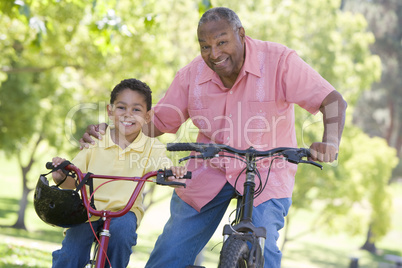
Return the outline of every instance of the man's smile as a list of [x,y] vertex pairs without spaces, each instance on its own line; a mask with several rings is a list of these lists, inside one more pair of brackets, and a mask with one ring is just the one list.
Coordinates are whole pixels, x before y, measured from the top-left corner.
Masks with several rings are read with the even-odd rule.
[[216,66],[218,66],[224,63],[228,58],[226,58],[218,62],[214,62],[212,63]]

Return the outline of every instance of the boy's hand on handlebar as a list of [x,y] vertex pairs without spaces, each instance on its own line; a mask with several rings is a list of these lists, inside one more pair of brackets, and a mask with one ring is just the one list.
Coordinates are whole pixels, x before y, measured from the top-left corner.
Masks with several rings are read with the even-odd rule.
[[[173,166],[169,169],[171,169],[174,176],[171,176],[167,178],[168,181],[172,181],[182,183],[186,183],[186,179],[183,179],[183,177],[187,172],[187,168],[184,166]],[[179,186],[171,185],[171,187],[177,188]]]
[[[52,177],[54,181],[56,184],[62,181],[66,176],[60,169],[52,173]],[[56,167],[60,165],[60,164],[66,160],[66,159],[59,157],[56,157],[52,158],[52,163],[54,167]]]
[[338,146],[335,145],[331,143],[321,142],[315,142],[310,146],[311,160],[315,161],[324,162],[332,162],[336,160],[337,159],[338,151]]
[[102,134],[105,134],[105,132],[107,125],[106,123],[100,123],[102,124],[94,125],[89,125],[86,130],[81,139],[79,140],[80,144],[80,150],[82,150],[84,148],[89,148],[89,145],[95,143],[92,137],[96,138],[100,140],[102,139]]

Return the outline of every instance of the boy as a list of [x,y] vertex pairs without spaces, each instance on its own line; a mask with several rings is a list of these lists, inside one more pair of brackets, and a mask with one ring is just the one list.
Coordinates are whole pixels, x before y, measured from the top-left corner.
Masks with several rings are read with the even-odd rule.
[[[171,166],[171,161],[165,156],[165,146],[157,140],[144,135],[141,130],[143,125],[149,123],[151,118],[151,106],[152,100],[150,88],[144,83],[136,79],[126,79],[117,84],[111,93],[110,104],[106,106],[111,123],[102,140],[79,152],[72,162],[84,173],[89,172],[106,175],[133,176],[141,176],[148,172]],[[142,206],[142,194],[140,194],[130,211],[125,215],[119,218],[113,218],[110,227],[111,235],[107,254],[111,262],[112,267],[127,267],[132,252],[131,248],[136,244],[137,235],[136,230],[144,214]],[[93,233],[88,222],[70,228],[66,231],[66,235],[62,243],[62,248],[53,252],[53,267],[83,267],[88,262],[93,238]],[[95,205],[98,210],[102,209],[116,211],[124,207],[135,186],[133,182],[118,181],[109,183],[99,188],[95,193]],[[65,178],[64,174],[59,170],[52,173],[53,179],[56,183],[66,180],[59,187],[70,189],[75,189],[75,180],[70,177]],[[178,178],[182,178],[186,171],[185,167],[172,167],[173,174]],[[65,159],[56,156],[52,161],[54,166],[61,164]],[[103,223],[99,220],[91,220],[95,230]],[[106,180],[94,179],[94,189]],[[170,180],[176,180],[171,176]]]

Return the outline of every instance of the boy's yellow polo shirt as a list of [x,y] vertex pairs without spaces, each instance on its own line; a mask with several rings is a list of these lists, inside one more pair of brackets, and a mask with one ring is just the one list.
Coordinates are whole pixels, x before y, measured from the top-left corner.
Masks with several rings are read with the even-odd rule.
[[[172,163],[170,159],[166,156],[166,146],[156,139],[148,137],[141,132],[135,140],[124,150],[112,141],[110,134],[110,128],[108,127],[105,134],[101,140],[97,140],[96,144],[79,152],[72,162],[75,165],[84,173],[89,172],[100,175],[108,175],[130,177],[140,177],[151,171],[170,167]],[[94,195],[95,205],[97,210],[107,210],[116,211],[122,209],[128,201],[137,183],[128,181],[116,181],[105,184],[97,190]],[[137,227],[144,215],[142,191],[131,209],[135,214],[137,218]],[[94,189],[108,180],[102,179],[94,179]]]

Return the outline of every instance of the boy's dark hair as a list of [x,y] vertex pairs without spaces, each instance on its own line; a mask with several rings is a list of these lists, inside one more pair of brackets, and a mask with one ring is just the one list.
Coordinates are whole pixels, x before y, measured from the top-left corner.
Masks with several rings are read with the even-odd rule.
[[126,79],[121,81],[120,83],[115,86],[111,93],[110,104],[113,104],[116,99],[118,94],[122,91],[126,89],[130,89],[134,91],[136,91],[142,94],[145,98],[146,103],[148,112],[151,109],[152,105],[152,92],[148,85],[145,83],[139,80],[132,78],[129,79]]

